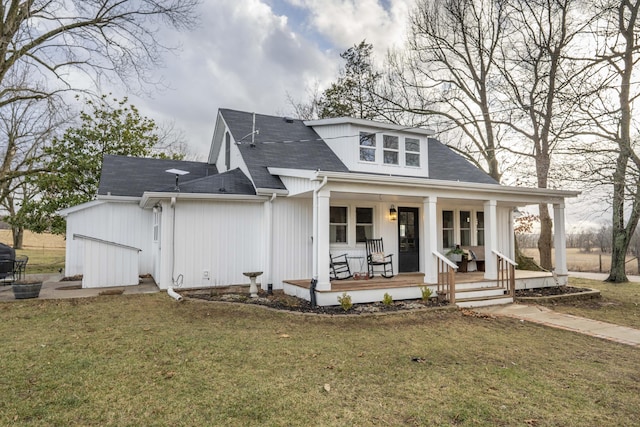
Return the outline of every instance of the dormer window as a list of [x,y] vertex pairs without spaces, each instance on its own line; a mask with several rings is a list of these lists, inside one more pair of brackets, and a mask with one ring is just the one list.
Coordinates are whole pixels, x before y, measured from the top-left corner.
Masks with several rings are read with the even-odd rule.
[[359,150],[360,154],[359,160],[369,162],[375,162],[376,146],[376,134],[372,133],[360,132],[360,146]]
[[396,136],[387,135],[383,135],[383,154],[384,164],[398,165],[399,161],[399,138]]
[[419,139],[411,138],[405,138],[405,162],[406,166],[416,167],[420,167],[420,143]]

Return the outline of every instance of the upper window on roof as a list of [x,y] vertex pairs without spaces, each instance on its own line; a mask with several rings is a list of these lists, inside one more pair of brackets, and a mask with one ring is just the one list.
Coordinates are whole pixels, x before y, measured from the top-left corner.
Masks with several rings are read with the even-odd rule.
[[384,163],[387,164],[398,165],[399,161],[399,139],[397,136],[387,135],[383,135],[383,155]]
[[360,132],[360,161],[375,162],[376,146],[376,137],[375,133]]
[[419,139],[411,138],[405,138],[405,163],[407,166],[420,167],[420,143]]

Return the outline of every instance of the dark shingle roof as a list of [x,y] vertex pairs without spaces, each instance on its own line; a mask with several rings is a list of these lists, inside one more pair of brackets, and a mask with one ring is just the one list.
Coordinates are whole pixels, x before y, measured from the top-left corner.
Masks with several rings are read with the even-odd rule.
[[429,178],[434,179],[475,183],[490,184],[500,184],[490,176],[470,163],[470,162],[439,141],[434,139],[429,138],[428,143],[429,173]]
[[209,163],[147,158],[141,158],[122,156],[104,155],[98,195],[130,196],[139,197],[146,191],[166,191],[173,190],[175,186],[175,175],[165,172],[173,168],[187,171],[190,173],[180,178],[181,186],[187,182],[217,174],[216,166],[207,164]]
[[[181,192],[186,193],[217,194],[232,194],[255,195],[255,191],[252,183],[240,169],[236,169],[225,172],[215,175],[186,182],[181,182],[179,186]],[[172,191],[174,187],[171,187],[165,191]]]
[[[254,136],[255,147],[251,145],[251,136],[246,137],[238,146],[240,152],[248,168],[256,188],[286,189],[279,177],[273,176],[268,172],[267,167],[290,168],[308,170],[318,170],[342,172],[348,172],[348,169],[312,128],[305,125],[302,120],[292,119],[286,120],[280,117],[255,114],[255,128],[260,132]],[[238,141],[251,134],[253,127],[253,113],[224,109],[219,110],[236,141]]]

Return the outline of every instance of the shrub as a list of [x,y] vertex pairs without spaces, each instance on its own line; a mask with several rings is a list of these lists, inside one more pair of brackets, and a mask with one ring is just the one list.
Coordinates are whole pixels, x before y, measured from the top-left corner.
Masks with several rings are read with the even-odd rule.
[[351,296],[344,292],[341,296],[337,297],[338,301],[340,305],[344,311],[348,311],[353,305],[352,301]]
[[425,286],[424,286],[419,289],[421,289],[422,299],[424,301],[426,301],[430,299],[432,295],[432,291],[429,287]]
[[387,293],[385,293],[382,301],[384,305],[389,306],[392,304],[393,304],[393,299],[391,295]]

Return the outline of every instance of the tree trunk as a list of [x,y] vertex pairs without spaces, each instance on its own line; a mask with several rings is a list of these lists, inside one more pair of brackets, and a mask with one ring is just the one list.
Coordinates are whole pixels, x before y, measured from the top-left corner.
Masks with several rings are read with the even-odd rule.
[[541,227],[540,232],[540,236],[538,242],[538,248],[540,256],[540,264],[542,268],[549,271],[553,269],[552,258],[552,252],[551,250],[553,241],[552,234],[552,220],[549,214],[548,207],[546,204],[539,204],[539,215]]
[[13,246],[14,249],[22,249],[23,247],[24,228],[20,226],[16,227],[17,226],[12,226]]

